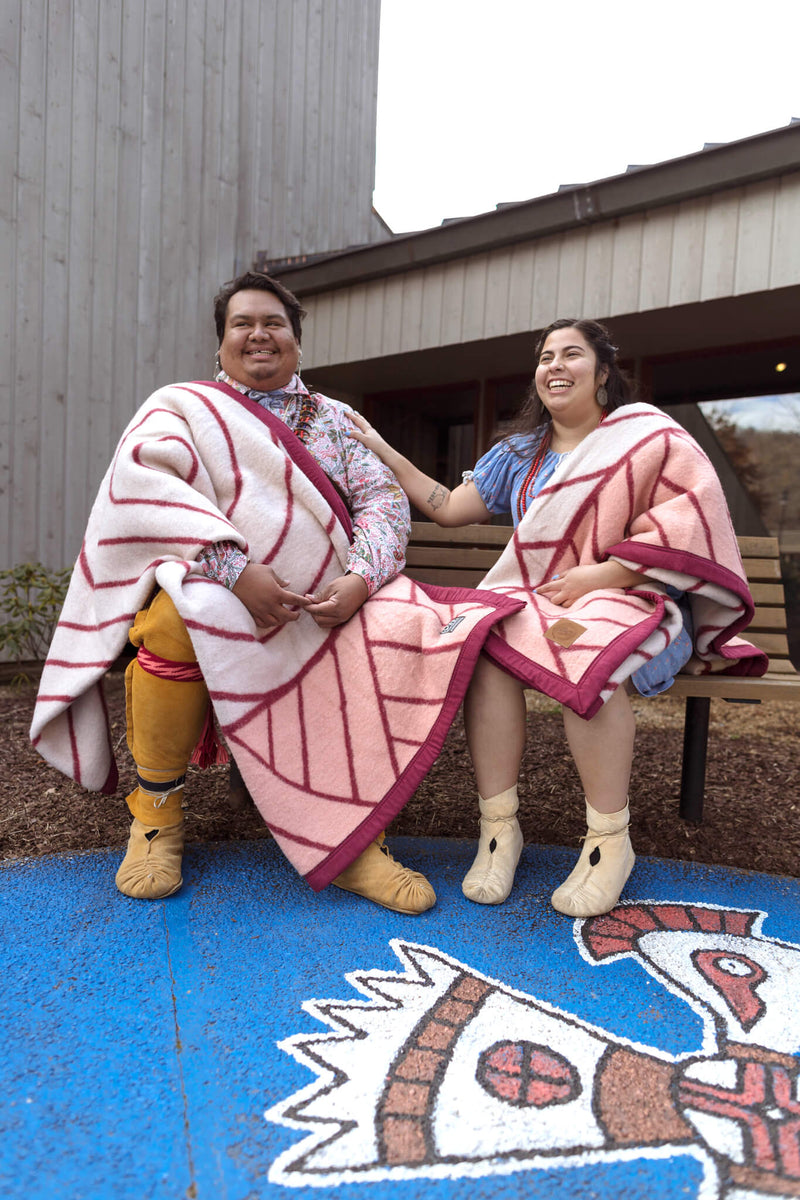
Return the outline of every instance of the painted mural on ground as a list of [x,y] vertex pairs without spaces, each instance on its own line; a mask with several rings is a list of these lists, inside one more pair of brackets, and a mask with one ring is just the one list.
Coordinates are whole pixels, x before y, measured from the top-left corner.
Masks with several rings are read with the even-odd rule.
[[606,968],[609,1005],[613,1004],[614,964],[630,958],[701,1017],[702,1036],[693,1051],[677,1055],[621,1037],[477,971],[436,948],[395,939],[391,943],[402,970],[354,970],[346,979],[366,999],[306,1001],[303,1007],[331,1031],[287,1037],[279,1047],[316,1073],[313,1082],[267,1111],[266,1118],[307,1135],[272,1163],[270,1181],[285,1186],[331,1185],[381,1180],[446,1179],[587,1168],[597,1164],[690,1156],[703,1166],[698,1200],[751,1200],[800,1194],[800,946],[762,934],[766,913],[692,903],[630,902],[603,916],[574,922],[573,934],[578,953],[592,966]]

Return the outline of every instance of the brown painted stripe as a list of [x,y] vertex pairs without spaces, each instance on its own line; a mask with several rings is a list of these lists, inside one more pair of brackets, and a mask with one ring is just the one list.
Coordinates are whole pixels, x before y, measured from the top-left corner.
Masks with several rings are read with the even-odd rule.
[[494,987],[485,981],[462,972],[456,978],[446,993],[420,1020],[387,1072],[385,1089],[376,1109],[376,1127],[379,1163],[392,1166],[413,1166],[432,1161],[435,1154],[432,1132],[432,1117],[440,1084],[449,1060],[449,1053],[466,1026],[474,1017]]

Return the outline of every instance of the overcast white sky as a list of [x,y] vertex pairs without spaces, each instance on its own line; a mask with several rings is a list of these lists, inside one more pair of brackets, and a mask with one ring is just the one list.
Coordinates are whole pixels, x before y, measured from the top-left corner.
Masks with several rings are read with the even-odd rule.
[[653,163],[701,150],[704,143],[736,140],[785,125],[800,114],[800,0],[438,0],[382,0],[375,207],[395,233],[438,225],[442,219],[488,211],[500,202],[521,200],[555,191],[560,184],[587,182],[623,172],[629,164]]
[[789,393],[778,395],[707,402],[702,402],[700,406],[706,416],[712,418],[717,415],[728,418],[740,425],[758,429],[774,431],[789,431],[800,434],[800,394]]

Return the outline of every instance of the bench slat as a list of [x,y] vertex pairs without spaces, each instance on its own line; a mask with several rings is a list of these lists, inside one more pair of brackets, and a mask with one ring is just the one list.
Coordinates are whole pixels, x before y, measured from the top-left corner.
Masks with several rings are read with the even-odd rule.
[[760,536],[738,535],[737,539],[741,555],[744,557],[779,558],[779,543],[777,538]]
[[782,584],[770,584],[754,582],[749,585],[754,602],[758,605],[784,606],[784,590]]
[[743,564],[748,580],[780,580],[782,576],[779,559],[748,558],[743,559]]
[[727,699],[768,699],[800,701],[800,678],[794,670],[791,674],[771,671],[761,678],[722,676],[678,676],[669,690],[664,695],[672,697],[685,698],[694,696]]
[[410,578],[420,582],[434,584],[440,586],[465,587],[476,587],[487,573],[485,569],[475,570],[450,569],[445,571],[430,567],[416,567],[403,572]]
[[756,607],[753,619],[749,627],[750,630],[773,630],[777,629],[785,631],[786,627],[786,616],[784,607],[767,608],[763,607]]
[[410,566],[433,566],[443,568],[483,568],[484,575],[497,560],[497,551],[490,548],[461,547],[453,548],[442,546],[409,546],[407,553],[407,561]]
[[432,544],[444,543],[448,545],[470,545],[503,547],[513,534],[513,528],[509,526],[495,526],[474,524],[455,528],[441,527],[432,522],[412,522],[411,544],[425,543]]
[[788,640],[784,634],[764,633],[749,627],[742,635],[746,640],[751,642],[770,656],[789,656]]
[[796,675],[797,671],[790,659],[788,657],[784,658],[776,656],[770,657],[770,665],[769,674],[779,674]]

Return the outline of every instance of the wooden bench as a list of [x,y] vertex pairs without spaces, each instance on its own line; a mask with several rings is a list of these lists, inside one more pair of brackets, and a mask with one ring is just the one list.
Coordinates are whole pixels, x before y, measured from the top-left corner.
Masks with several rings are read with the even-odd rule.
[[[679,813],[683,818],[700,824],[702,818],[711,699],[718,698],[729,702],[754,703],[772,699],[800,701],[800,676],[789,659],[786,612],[777,538],[744,536],[737,538],[755,605],[754,620],[743,635],[770,657],[769,672],[762,678],[679,675],[666,695],[685,699],[683,755]],[[442,528],[431,522],[413,522],[407,557],[406,574],[419,581],[449,586],[476,586],[492,566],[514,531],[510,526],[474,525],[454,529]]]

